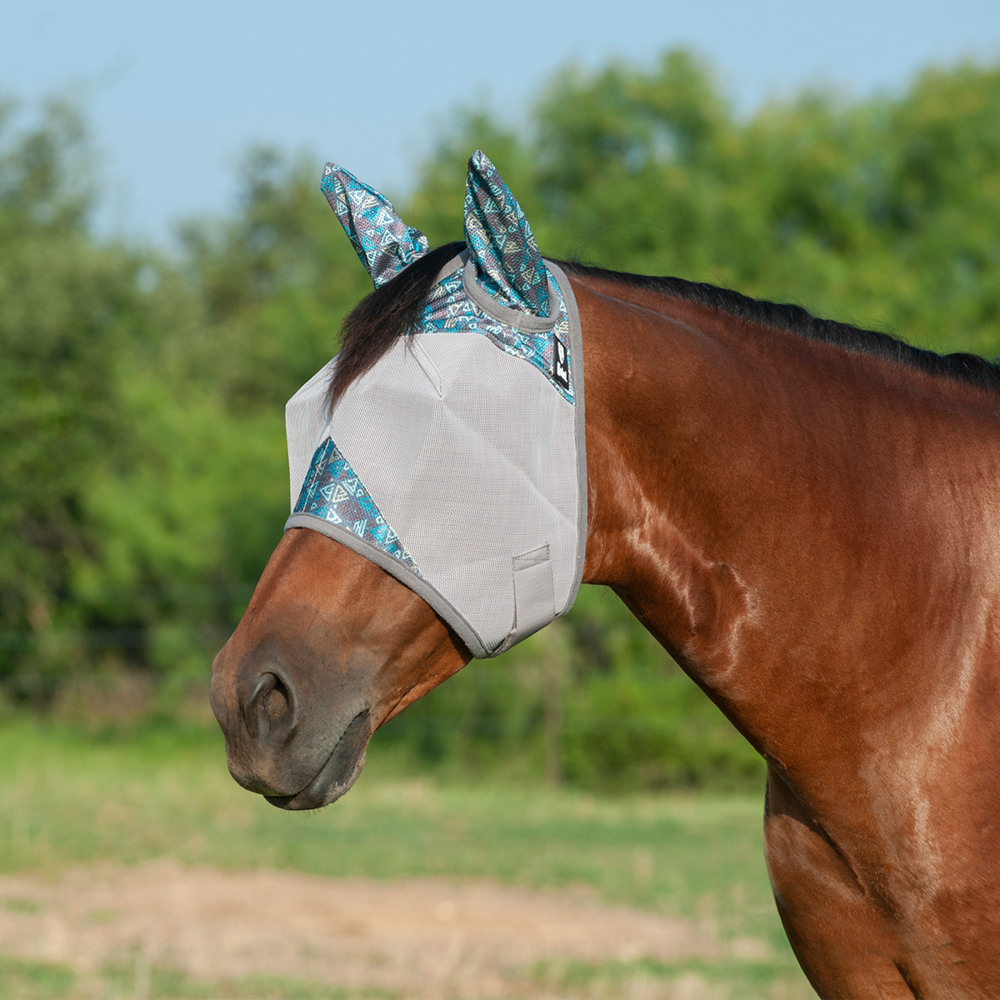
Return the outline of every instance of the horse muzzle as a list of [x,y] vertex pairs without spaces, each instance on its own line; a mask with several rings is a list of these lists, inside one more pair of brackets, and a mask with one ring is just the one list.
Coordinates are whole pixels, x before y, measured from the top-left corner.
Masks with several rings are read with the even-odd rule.
[[339,697],[336,705],[319,705],[315,697],[305,697],[291,675],[275,658],[267,657],[264,663],[241,663],[236,679],[225,669],[226,648],[218,656],[213,672],[211,705],[226,739],[227,760],[231,776],[245,789],[263,795],[272,805],[289,810],[317,809],[335,801],[353,785],[363,767],[367,744],[372,732],[371,712],[364,698]]
[[316,809],[332,803],[351,788],[363,768],[367,746],[371,733],[369,709],[365,709],[358,713],[345,730],[328,758],[314,778],[300,791],[292,795],[264,794],[267,801],[273,805],[288,810]]

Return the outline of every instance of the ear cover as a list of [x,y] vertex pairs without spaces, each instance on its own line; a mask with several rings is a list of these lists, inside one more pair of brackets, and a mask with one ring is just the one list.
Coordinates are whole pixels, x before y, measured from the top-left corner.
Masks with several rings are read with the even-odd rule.
[[345,230],[361,261],[371,276],[376,288],[392,279],[411,263],[426,254],[430,248],[427,237],[418,230],[405,224],[395,211],[391,203],[382,194],[360,181],[348,171],[333,163],[328,163],[324,170],[321,189]]
[[545,317],[550,310],[547,272],[530,227],[520,207],[494,165],[482,151],[477,151],[469,160],[464,216],[466,243],[475,266],[477,281],[492,296],[508,307]]

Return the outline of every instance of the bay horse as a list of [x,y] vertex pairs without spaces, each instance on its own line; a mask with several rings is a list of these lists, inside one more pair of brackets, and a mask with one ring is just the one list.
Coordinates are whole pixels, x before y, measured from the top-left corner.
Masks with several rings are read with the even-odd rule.
[[[609,586],[766,760],[765,852],[776,904],[795,954],[813,986],[824,997],[1000,997],[1000,408],[1000,372],[980,357],[919,351],[894,337],[812,317],[802,308],[759,301],[706,284],[625,274],[562,262],[580,318],[585,411],[586,521],[582,582]],[[273,552],[240,625],[214,663],[212,697],[234,779],[284,809],[309,809],[327,804],[351,787],[372,732],[471,661],[469,643],[418,592],[354,547],[310,527],[291,526]],[[425,302],[447,261],[475,252],[467,223],[467,242],[400,254],[388,271],[370,266],[379,288],[349,317],[332,387],[332,402],[398,342],[411,338]]]

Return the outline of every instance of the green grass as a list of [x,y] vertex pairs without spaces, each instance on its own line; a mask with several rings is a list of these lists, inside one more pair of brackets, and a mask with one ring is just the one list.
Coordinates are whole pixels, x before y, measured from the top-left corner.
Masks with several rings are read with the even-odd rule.
[[103,968],[99,976],[83,978],[64,966],[27,962],[0,956],[0,997],[27,1000],[84,1000],[91,997],[107,1000],[128,1000],[140,996],[155,1000],[212,1000],[223,997],[238,997],[242,1000],[372,1000],[392,1000],[394,994],[379,990],[345,991],[295,978],[251,976],[203,984],[173,969],[114,966]]
[[[207,729],[167,727],[97,732],[17,717],[0,722],[0,871],[53,873],[70,864],[110,858],[129,863],[163,856],[233,869],[258,868],[292,869],[321,875],[390,878],[419,875],[490,877],[509,884],[548,888],[586,883],[607,901],[712,921],[723,938],[758,937],[769,943],[773,956],[765,962],[729,960],[711,968],[624,964],[553,966],[535,972],[550,993],[594,996],[620,992],[621,981],[637,975],[654,979],[688,974],[716,984],[721,996],[809,996],[775,914],[762,856],[761,829],[762,797],[699,794],[637,795],[611,798],[529,784],[440,782],[404,776],[375,741],[359,784],[335,806],[313,814],[287,814],[237,787],[226,771],[221,737]],[[73,986],[59,987],[67,971],[9,962],[0,969],[0,997],[68,996]],[[248,982],[230,985],[246,996],[316,996],[309,984]],[[152,970],[152,995],[232,995],[184,980],[156,985],[168,971]]]
[[[139,995],[154,1000],[214,1000],[234,996],[246,1000],[393,1000],[396,994],[378,988],[348,991],[320,983],[287,977],[250,976],[210,983],[199,982],[173,969],[139,969],[122,966],[105,967],[97,977],[80,977],[64,966],[25,962],[0,956],[0,997],[22,1000],[128,1000]],[[790,998],[804,996],[802,982],[792,974],[777,974],[773,963],[742,963],[729,959],[710,965],[698,960],[670,965],[647,959],[593,964],[579,962],[545,963],[532,970],[531,981],[525,984],[527,995],[586,998],[653,994],[650,986],[664,988],[655,995],[672,992],[680,986],[686,996]]]
[[63,966],[33,962],[23,962],[0,955],[0,996],[7,998],[19,998],[23,1000],[46,1000],[70,996],[77,978],[71,970]]
[[612,962],[593,964],[580,962],[544,963],[534,970],[537,984],[541,985],[543,994],[581,998],[591,998],[648,995],[658,986],[665,987],[664,992],[692,997],[785,998],[815,996],[797,970],[779,971],[775,962],[749,962],[732,959],[725,959],[711,963],[693,959],[680,963],[668,964],[646,958],[630,962]]

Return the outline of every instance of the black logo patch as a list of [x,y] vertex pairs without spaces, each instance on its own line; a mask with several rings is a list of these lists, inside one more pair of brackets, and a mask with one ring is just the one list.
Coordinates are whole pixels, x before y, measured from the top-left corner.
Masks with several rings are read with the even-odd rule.
[[553,331],[552,337],[553,341],[553,367],[552,374],[555,381],[566,390],[570,388],[570,376],[567,347]]

